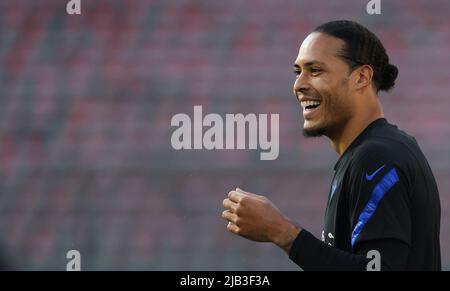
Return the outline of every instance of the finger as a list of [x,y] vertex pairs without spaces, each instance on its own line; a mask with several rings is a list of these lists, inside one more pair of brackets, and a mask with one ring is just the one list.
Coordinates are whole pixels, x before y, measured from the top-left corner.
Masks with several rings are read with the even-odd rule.
[[232,201],[238,203],[242,200],[242,198],[249,196],[241,192],[234,191],[230,191],[228,194],[228,198]]
[[239,234],[239,227],[234,224],[231,222],[229,222],[227,226],[227,230],[235,234]]
[[237,215],[227,210],[222,212],[222,218],[223,218],[228,221],[234,223],[232,224],[236,224],[237,219]]
[[259,195],[249,192],[243,190],[239,188],[235,188],[237,189],[234,191],[241,193],[245,195],[256,197],[260,196]]
[[236,212],[237,206],[238,205],[229,199],[227,198],[223,200],[223,206],[227,209],[229,209],[232,213]]

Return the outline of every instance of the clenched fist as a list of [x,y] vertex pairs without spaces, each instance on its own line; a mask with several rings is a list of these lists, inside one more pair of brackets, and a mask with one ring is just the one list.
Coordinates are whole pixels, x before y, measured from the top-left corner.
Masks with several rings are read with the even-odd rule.
[[227,229],[231,232],[253,241],[262,242],[272,242],[284,250],[288,253],[293,242],[301,230],[301,228],[297,226],[282,214],[274,204],[269,199],[264,196],[254,194],[237,188],[235,191],[230,191],[227,198],[223,200],[223,205],[226,209],[222,214],[223,218],[228,221]]

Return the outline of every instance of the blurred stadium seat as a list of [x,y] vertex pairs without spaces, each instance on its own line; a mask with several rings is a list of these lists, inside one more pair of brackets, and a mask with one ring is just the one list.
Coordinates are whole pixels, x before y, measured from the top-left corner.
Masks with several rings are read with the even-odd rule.
[[[325,203],[336,156],[326,139],[304,139],[301,135],[302,120],[299,107],[291,92],[293,81],[292,64],[300,44],[309,31],[322,22],[344,18],[359,21],[379,35],[400,72],[396,88],[388,95],[382,96],[387,118],[415,136],[422,147],[435,173],[441,193],[442,213],[441,242],[444,268],[450,269],[450,85],[450,3],[446,0],[382,1],[382,16],[370,16],[365,13],[365,1],[262,0],[258,1],[218,1],[176,0],[166,1],[110,0],[82,1],[82,16],[70,16],[65,13],[65,0],[1,0],[0,9],[0,237],[18,269],[65,270],[67,250],[76,249],[82,253],[82,269],[93,270],[294,270],[298,269],[280,250],[266,244],[255,244],[228,234],[221,218],[221,203],[227,192],[237,186],[256,193],[267,194],[287,214],[318,236],[321,230]],[[257,151],[174,151],[170,144],[170,117],[179,112],[191,113],[194,105],[203,105],[205,111],[220,113],[280,113],[280,157],[274,162],[260,161]]]

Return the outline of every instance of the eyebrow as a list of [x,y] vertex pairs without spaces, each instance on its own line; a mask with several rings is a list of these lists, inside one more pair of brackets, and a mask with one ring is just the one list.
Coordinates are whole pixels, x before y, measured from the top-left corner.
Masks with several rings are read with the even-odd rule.
[[[322,65],[326,67],[326,64],[320,61],[316,60],[312,60],[312,61],[307,62],[303,65],[306,67],[309,67],[315,64],[317,64]],[[300,68],[300,66],[298,64],[294,63],[293,67],[296,68]]]

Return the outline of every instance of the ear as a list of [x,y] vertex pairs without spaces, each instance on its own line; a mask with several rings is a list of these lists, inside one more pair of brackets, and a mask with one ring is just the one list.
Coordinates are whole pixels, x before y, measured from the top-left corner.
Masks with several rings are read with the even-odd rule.
[[362,66],[353,71],[354,76],[353,77],[354,82],[353,84],[355,89],[358,90],[372,85],[373,75],[373,70],[371,66],[369,65],[362,65]]

